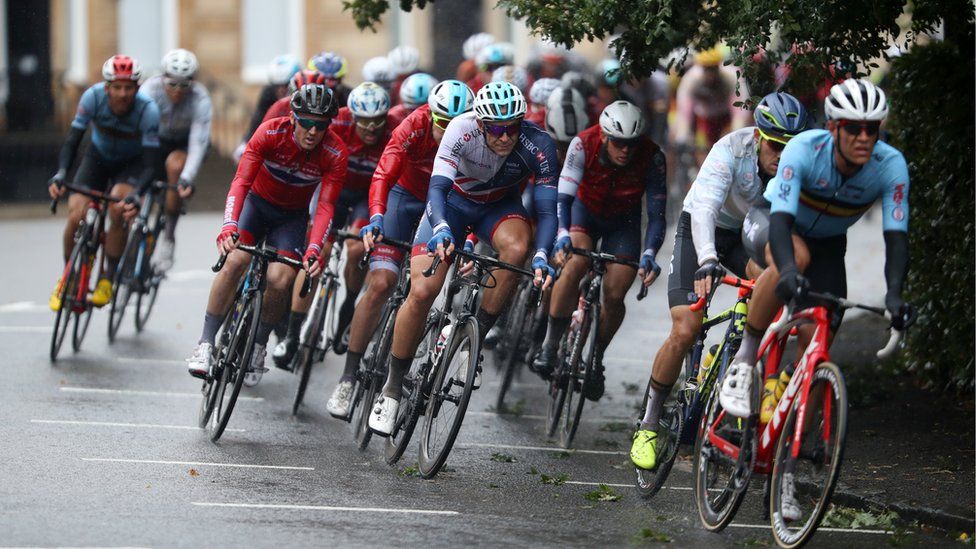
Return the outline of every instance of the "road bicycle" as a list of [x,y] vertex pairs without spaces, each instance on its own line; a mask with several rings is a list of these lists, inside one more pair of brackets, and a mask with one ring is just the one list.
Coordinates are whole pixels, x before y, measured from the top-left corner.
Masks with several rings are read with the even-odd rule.
[[502,335],[494,351],[494,360],[501,377],[494,407],[500,414],[506,410],[505,398],[515,378],[519,375],[521,367],[529,362],[538,350],[539,344],[534,336],[546,319],[546,310],[542,307],[533,307],[531,301],[535,288],[531,280],[523,279],[505,313],[506,318],[498,320],[503,327]]

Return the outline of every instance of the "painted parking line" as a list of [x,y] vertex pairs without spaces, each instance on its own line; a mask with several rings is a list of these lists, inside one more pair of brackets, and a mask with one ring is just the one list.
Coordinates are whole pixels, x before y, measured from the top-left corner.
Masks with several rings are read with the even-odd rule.
[[0,333],[50,333],[52,330],[52,326],[0,326]]
[[285,504],[261,504],[239,503],[199,502],[191,502],[191,505],[206,507],[219,507],[269,509],[304,510],[350,512],[383,513],[398,514],[419,514],[451,516],[461,515],[458,511],[442,510],[408,509],[388,508],[354,507]]
[[467,443],[456,443],[455,446],[463,448],[478,448],[501,449],[536,451],[558,452],[602,455],[624,455],[628,452],[620,451],[586,450],[580,449],[567,449],[559,447],[550,447],[530,446],[477,443],[469,442]]
[[[71,387],[63,386],[58,389],[63,392],[74,393],[109,394],[118,395],[153,396],[181,398],[201,398],[201,392],[177,392],[157,391],[103,388],[81,387]],[[261,402],[265,400],[263,397],[252,397],[240,395],[237,400],[240,401],[252,401]]]
[[[818,527],[816,532],[853,533],[879,535],[891,535],[895,532],[884,530],[863,529],[828,527]],[[746,524],[732,523],[727,526],[737,528],[764,529],[768,530],[771,528],[771,524]]]
[[[69,420],[59,420],[31,419],[30,423],[45,424],[74,425],[91,426],[120,427],[147,428],[181,430],[188,430],[201,431],[200,427],[196,426],[155,424],[137,423],[109,422]],[[244,429],[225,428],[225,432],[245,432]]]
[[246,464],[206,462],[184,461],[161,460],[124,459],[117,458],[79,458],[83,461],[92,462],[127,463],[146,464],[177,465],[186,465],[208,467],[242,468],[255,469],[288,470],[315,471],[315,467]]

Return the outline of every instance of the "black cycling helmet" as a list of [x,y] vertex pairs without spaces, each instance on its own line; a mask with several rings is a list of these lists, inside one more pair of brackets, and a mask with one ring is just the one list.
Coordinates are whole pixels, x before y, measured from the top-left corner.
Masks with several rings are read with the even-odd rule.
[[760,101],[755,110],[754,117],[756,125],[765,138],[784,143],[797,134],[807,129],[808,115],[806,108],[792,95],[782,92],[774,92],[767,95]]
[[338,110],[338,106],[331,89],[322,84],[305,84],[294,93],[291,98],[290,104],[292,111],[296,114],[302,114],[324,116],[331,117],[335,116]]

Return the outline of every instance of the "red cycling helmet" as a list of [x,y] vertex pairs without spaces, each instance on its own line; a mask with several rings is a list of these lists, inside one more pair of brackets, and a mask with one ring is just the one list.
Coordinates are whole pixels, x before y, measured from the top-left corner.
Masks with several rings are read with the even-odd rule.
[[292,94],[306,84],[324,84],[326,78],[324,74],[316,70],[300,70],[294,74],[288,85],[289,94]]
[[117,54],[110,58],[103,64],[102,73],[104,80],[111,82],[119,80],[126,80],[135,82],[139,81],[142,75],[142,66],[133,58],[125,55]]

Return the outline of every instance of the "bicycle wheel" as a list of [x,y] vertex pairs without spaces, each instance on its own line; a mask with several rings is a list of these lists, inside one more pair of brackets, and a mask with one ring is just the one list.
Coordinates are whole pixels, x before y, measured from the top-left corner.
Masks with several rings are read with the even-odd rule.
[[395,321],[395,311],[389,311],[386,317],[381,330],[376,332],[376,341],[369,355],[362,372],[363,376],[362,380],[363,390],[353,412],[352,423],[354,431],[354,439],[359,450],[365,450],[369,443],[372,435],[368,422],[372,408],[381,389],[386,376],[385,366],[388,360],[390,347],[392,342],[393,328]]
[[[426,410],[419,455],[419,468],[422,476],[429,479],[436,475],[446,461],[462,424],[471,395],[480,353],[480,342],[477,322],[473,317],[466,320],[463,325],[454,327],[449,345],[435,367],[437,371],[433,379],[430,398]],[[466,368],[466,375],[461,379],[461,370]]]
[[302,334],[298,351],[293,361],[295,371],[300,378],[292,408],[292,416],[297,415],[302,403],[308,385],[313,364],[319,345],[322,341],[322,326],[328,311],[328,302],[327,297],[334,282],[331,278],[321,285],[318,293],[311,318]]
[[[680,443],[680,437],[684,424],[684,414],[685,406],[680,391],[677,399],[669,399],[665,404],[659,422],[657,449],[657,462],[655,468],[649,470],[635,467],[636,478],[635,483],[639,496],[644,499],[650,499],[662,488],[668,477],[677,456]],[[649,393],[645,390],[641,411],[646,409]],[[646,388],[650,390],[650,380]]]
[[[220,357],[226,356],[227,347],[231,344],[237,317],[237,311],[232,309],[231,313],[226,316],[215,338],[215,344],[212,354],[212,367],[211,376],[203,381],[201,389],[203,396],[198,417],[199,428],[206,428],[218,401],[220,385],[217,381],[222,380],[224,366]],[[243,281],[240,282],[236,299],[240,299],[240,291]]]
[[592,374],[593,364],[593,358],[596,348],[600,310],[598,304],[594,303],[590,308],[579,329],[574,335],[567,361],[567,370],[569,374],[569,380],[563,405],[563,420],[560,432],[560,445],[564,448],[570,447],[578,427],[583,407],[585,403],[584,391],[587,381]]
[[495,404],[495,408],[498,413],[505,411],[504,399],[511,385],[520,362],[520,350],[524,337],[531,337],[533,313],[527,303],[530,285],[524,283],[519,289],[515,299],[509,308],[510,314],[503,338],[495,352],[495,361],[500,363],[501,378]]
[[218,382],[215,407],[210,424],[210,439],[215,442],[219,439],[227,426],[243,384],[248,367],[251,361],[258,321],[261,311],[260,292],[243,297],[244,302],[239,311],[231,340],[224,353],[217,358],[221,363],[221,376]]
[[83,242],[79,241],[75,245],[63,272],[59,296],[61,306],[56,313],[49,354],[51,362],[56,361],[70,322],[76,307],[84,306],[84,302],[76,303],[76,298],[78,294],[78,284],[81,272],[81,262]]
[[571,329],[559,344],[560,350],[558,354],[558,364],[552,375],[548,386],[549,402],[547,410],[547,421],[546,426],[547,438],[553,438],[560,426],[560,421],[567,395],[570,390],[569,383],[569,373],[567,361],[564,357],[567,353],[565,349],[567,338],[574,337],[576,329]]
[[162,202],[157,199],[153,205],[153,213],[150,213],[150,220],[155,219],[155,223],[151,225],[144,241],[140,258],[140,279],[143,284],[137,297],[135,323],[137,332],[143,331],[147,323],[157,298],[160,284],[163,278],[161,274],[156,273],[152,265],[152,260],[159,237],[165,226],[165,221]]
[[[843,460],[848,404],[844,379],[838,367],[834,363],[824,362],[816,365],[811,382],[803,425],[797,425],[799,398],[794,401],[779,437],[770,484],[770,518],[774,537],[780,547],[791,549],[804,545],[814,534],[832,496]],[[799,520],[790,521],[784,518],[781,508],[784,485],[793,484],[794,493],[801,513]],[[794,447],[795,432],[802,431],[799,449]]]
[[87,255],[87,265],[82,264],[82,270],[87,269],[87,277],[82,277],[82,279],[87,278],[89,288],[84,288],[81,297],[83,305],[83,309],[76,312],[74,326],[72,336],[72,347],[75,352],[79,351],[82,343],[87,333],[94,307],[91,303],[89,297],[96,287],[101,274],[100,268],[96,274],[95,265],[104,259],[97,250],[89,250],[86,245],[85,254],[82,256]]
[[118,330],[121,324],[127,306],[132,294],[132,286],[136,269],[136,263],[139,253],[139,248],[143,241],[143,235],[141,227],[136,226],[131,230],[124,250],[112,279],[113,294],[110,305],[108,328],[108,338],[110,343],[114,342]]
[[425,389],[432,367],[430,361],[440,332],[437,328],[439,323],[436,316],[432,316],[427,322],[421,339],[410,367],[404,378],[404,385],[396,421],[389,437],[386,438],[385,451],[387,465],[393,465],[399,461],[407,447],[421,415],[424,411],[424,406],[428,397],[425,393]]

